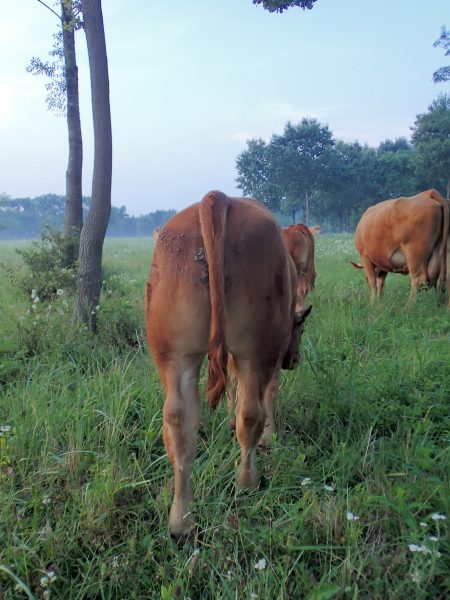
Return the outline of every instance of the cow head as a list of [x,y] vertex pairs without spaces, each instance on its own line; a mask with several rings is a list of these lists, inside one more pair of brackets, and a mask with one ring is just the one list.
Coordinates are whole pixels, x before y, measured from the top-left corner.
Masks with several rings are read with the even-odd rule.
[[289,370],[294,369],[300,362],[300,345],[301,339],[304,329],[305,322],[307,317],[310,313],[312,308],[312,304],[309,307],[299,312],[296,312],[292,328],[290,342],[282,363],[282,368]]

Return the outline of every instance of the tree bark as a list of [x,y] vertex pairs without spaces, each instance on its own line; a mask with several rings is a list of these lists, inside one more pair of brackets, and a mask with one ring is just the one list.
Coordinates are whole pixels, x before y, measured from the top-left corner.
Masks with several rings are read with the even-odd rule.
[[308,190],[305,190],[305,225],[308,226],[309,226],[309,199]]
[[61,1],[61,14],[63,37],[63,48],[65,68],[67,103],[67,118],[69,149],[68,164],[66,174],[66,198],[64,220],[64,235],[71,240],[68,246],[67,265],[72,266],[78,258],[80,233],[83,225],[82,192],[82,170],[83,152],[79,105],[78,71],[75,48],[75,26],[71,3]]
[[84,0],[83,5],[84,24],[89,58],[94,132],[94,162],[91,206],[81,233],[80,242],[79,265],[75,319],[84,323],[94,332],[96,331],[96,308],[99,303],[102,278],[102,271],[101,267],[103,244],[111,211],[112,147],[111,118],[110,112],[108,67],[101,0]]

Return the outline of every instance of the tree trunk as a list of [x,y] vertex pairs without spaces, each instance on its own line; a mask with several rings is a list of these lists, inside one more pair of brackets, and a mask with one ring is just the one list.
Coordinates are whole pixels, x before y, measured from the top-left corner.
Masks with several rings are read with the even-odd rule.
[[84,24],[89,58],[94,132],[94,162],[91,206],[81,233],[80,244],[78,282],[75,315],[76,320],[87,324],[92,331],[96,331],[96,308],[99,303],[101,289],[102,275],[101,267],[103,244],[111,210],[112,148],[111,117],[110,111],[108,67],[101,0],[84,0],[83,5]]
[[450,201],[450,179],[448,179],[447,182],[447,201]]
[[308,190],[305,190],[305,217],[304,222],[306,226],[309,226],[309,199]]
[[75,26],[72,9],[72,3],[61,1],[61,15],[62,23],[67,102],[67,119],[69,148],[68,165],[66,173],[66,198],[64,220],[64,234],[70,241],[67,254],[67,266],[73,265],[78,258],[80,233],[83,225],[82,194],[82,169],[83,153],[79,106],[78,72],[75,49]]
[[296,209],[291,209],[291,211],[292,223],[295,224],[296,222],[296,211],[297,213]]

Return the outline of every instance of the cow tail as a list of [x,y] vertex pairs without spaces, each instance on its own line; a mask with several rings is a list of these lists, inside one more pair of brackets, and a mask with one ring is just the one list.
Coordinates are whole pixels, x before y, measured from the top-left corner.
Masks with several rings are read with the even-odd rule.
[[217,191],[211,191],[201,201],[199,211],[201,230],[208,267],[211,312],[210,333],[208,347],[208,357],[209,361],[208,372],[207,395],[210,408],[215,408],[226,389],[227,381],[227,367],[228,355],[225,342],[225,291],[224,268],[224,247],[227,213],[230,200],[225,194]]
[[447,247],[449,232],[449,207],[447,202],[436,190],[432,190],[431,196],[441,204],[443,211],[442,239],[439,251],[440,263],[440,286],[442,291],[445,291],[447,270]]

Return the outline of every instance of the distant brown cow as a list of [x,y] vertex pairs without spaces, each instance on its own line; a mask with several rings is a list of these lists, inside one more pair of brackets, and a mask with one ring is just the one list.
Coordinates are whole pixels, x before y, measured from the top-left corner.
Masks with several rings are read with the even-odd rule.
[[316,225],[308,227],[309,230],[315,238],[316,237],[320,234],[321,228],[321,226],[319,225]]
[[431,189],[412,197],[402,197],[381,202],[369,208],[363,215],[355,231],[355,245],[360,255],[362,265],[352,262],[356,268],[365,269],[365,276],[371,292],[371,302],[382,295],[385,279],[388,273],[409,273],[411,277],[411,289],[408,304],[414,301],[422,284],[434,286],[440,279],[440,287],[442,291],[449,286],[450,278],[447,268],[447,250],[449,231],[449,211],[448,204],[436,190]]
[[295,268],[286,247],[281,229],[269,211],[254,200],[228,197],[220,192],[214,191],[207,194],[202,201],[176,214],[164,227],[156,244],[147,289],[146,301],[147,335],[150,348],[160,374],[166,395],[163,413],[165,446],[174,470],[174,497],[170,513],[169,528],[172,535],[177,537],[190,532],[192,522],[188,515],[192,497],[189,480],[191,467],[195,454],[200,409],[198,383],[200,368],[206,353],[209,359],[208,382],[208,404],[215,407],[226,388],[228,355],[232,357],[238,382],[237,388],[236,433],[241,449],[241,460],[238,472],[238,485],[251,489],[258,485],[259,478],[255,462],[255,449],[263,431],[267,412],[273,411],[273,388],[281,368],[294,368],[299,362],[299,344],[306,313],[299,315],[295,312],[297,280]]
[[152,234],[152,238],[155,244],[158,239],[159,235],[160,235],[161,227],[157,227],[153,230]]
[[298,280],[297,293],[297,303],[296,310],[300,311],[305,309],[305,298],[308,292],[314,290],[316,275],[314,261],[314,255],[315,245],[314,238],[309,228],[302,224],[296,224],[282,229],[288,249],[296,268]]

